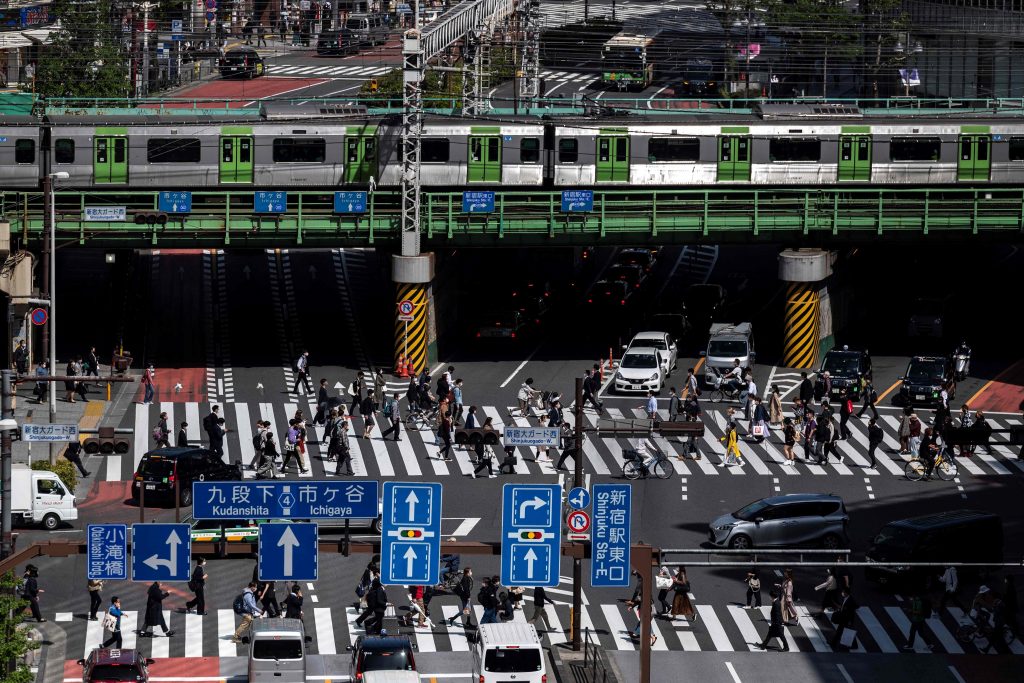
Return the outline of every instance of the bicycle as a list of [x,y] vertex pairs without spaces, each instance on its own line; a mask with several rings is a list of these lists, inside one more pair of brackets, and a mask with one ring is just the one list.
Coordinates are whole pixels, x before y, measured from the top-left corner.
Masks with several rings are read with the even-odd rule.
[[659,451],[654,453],[650,461],[646,461],[636,450],[624,451],[625,462],[622,467],[623,474],[627,479],[634,480],[641,478],[647,478],[652,472],[658,479],[668,479],[674,472],[674,467],[664,454]]
[[968,614],[969,621],[962,621],[958,627],[955,636],[958,641],[967,644],[975,640],[984,639],[990,644],[985,648],[986,652],[993,644],[999,643],[1004,646],[1009,645],[1015,638],[1014,633],[1008,624],[1002,624],[997,627],[990,622],[988,610],[978,610],[976,616]]
[[[958,476],[958,467],[953,459],[943,451],[937,454],[932,470],[942,481],[949,481]],[[914,456],[911,460],[906,463],[904,471],[908,480],[915,481],[919,481],[927,476],[928,464],[918,456]]]
[[709,399],[711,402],[720,403],[727,401],[734,401],[739,402],[739,398],[741,393],[741,389],[723,381],[722,375],[717,375],[715,379],[715,388],[710,392]]

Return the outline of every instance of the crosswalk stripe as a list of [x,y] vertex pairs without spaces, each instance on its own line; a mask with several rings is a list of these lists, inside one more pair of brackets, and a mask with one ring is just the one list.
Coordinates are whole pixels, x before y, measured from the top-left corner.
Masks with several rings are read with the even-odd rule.
[[[909,638],[910,622],[906,615],[900,607],[886,606],[884,609],[895,624],[906,642]],[[913,650],[918,653],[930,652],[929,651],[922,632],[915,640]]]
[[749,651],[762,652],[764,651],[755,646],[761,642],[761,637],[748,616],[745,610],[739,605],[731,604],[728,607],[728,612],[738,628]]
[[627,628],[617,605],[610,605],[604,604],[600,606],[609,630],[616,648],[620,650],[635,650],[636,648],[630,636],[630,632]]
[[408,474],[416,476],[420,476],[422,473],[417,457],[411,442],[411,430],[405,429],[405,434],[397,444],[399,451]]
[[832,650],[817,624],[809,612],[807,606],[797,606],[798,622],[803,629],[809,640],[815,652],[831,652]]
[[708,605],[696,605],[695,608],[705,626],[707,632],[712,639],[715,651],[726,652],[732,652],[734,649],[722,624],[712,606]]
[[[790,651],[795,652],[799,652],[801,651],[798,640],[793,630],[787,630],[787,641]],[[770,623],[770,616],[771,606],[766,605],[759,608],[763,618],[766,623]],[[799,617],[796,622],[799,624]],[[784,625],[784,631],[786,628]]]
[[[369,441],[374,458],[381,476],[387,477],[391,477],[395,476],[395,471],[392,465],[385,442],[376,436],[371,434]],[[380,425],[375,418],[370,418],[374,420],[376,430],[379,434],[380,429]]]
[[[904,467],[896,465],[889,456],[885,453],[881,444],[880,444],[875,453],[876,462],[895,476],[902,476]],[[869,446],[866,435],[859,429],[855,427],[852,430],[853,438],[864,451],[866,453]],[[853,451],[850,447],[847,452]],[[844,442],[844,447],[848,445]]]
[[97,621],[89,621],[87,627],[83,658],[87,658],[93,649],[98,647],[102,644],[105,634],[102,625],[102,617]]
[[781,471],[788,475],[799,475],[800,472],[797,467],[785,465],[785,458],[767,438],[761,445],[768,455],[770,460],[774,463],[780,466]]
[[930,629],[942,646],[945,651],[949,654],[962,654],[965,652],[958,643],[953,635],[945,626],[940,619],[933,614],[925,620]]
[[449,642],[451,651],[462,652],[470,650],[467,634],[463,624],[463,615],[461,609],[456,605],[443,605],[442,610],[443,616],[446,621],[450,620],[454,620],[452,624],[446,624],[445,629],[449,636]]
[[190,444],[197,444],[201,441],[201,420],[198,402],[189,402],[185,404],[185,421],[189,424],[186,428],[186,436]]
[[134,611],[124,611],[121,620],[121,631],[124,649],[135,649],[137,644],[137,632],[138,612]]
[[138,471],[139,464],[143,456],[147,450],[149,436],[148,432],[149,410],[147,406],[140,404],[136,404],[135,409],[134,432],[133,447],[134,459],[133,472]]
[[440,476],[447,476],[449,473],[446,463],[440,457],[440,452],[438,446],[434,443],[435,435],[431,430],[424,428],[414,432],[418,437],[424,448],[427,452],[427,456],[432,466],[435,475]]
[[313,614],[317,641],[318,653],[324,655],[332,655],[337,654],[333,625],[330,608],[322,608],[318,607],[313,609]]
[[[972,621],[960,608],[952,606],[947,606],[947,611],[953,618],[957,624],[964,624]],[[974,641],[975,646],[981,652],[992,655],[998,654],[997,650],[993,647],[989,647],[987,639],[979,638]]]
[[348,625],[348,630],[350,641],[349,645],[354,645],[356,640],[361,636],[365,635],[365,628],[356,623],[356,621],[360,615],[360,612],[353,607],[346,607],[346,618]]
[[[250,465],[255,456],[255,450],[251,436],[254,432],[253,428],[250,422],[248,405],[244,403],[234,403],[235,421],[235,427],[238,433],[241,456],[241,461],[244,466]],[[251,474],[251,472],[246,472],[246,474]]]
[[1005,456],[1006,459],[1020,471],[1024,472],[1024,463],[1017,454],[1013,453],[1009,447],[1000,445],[993,445],[993,449],[997,452]]
[[681,443],[682,449],[678,451],[675,450],[666,438],[656,434],[653,439],[655,447],[663,453],[667,457],[672,458],[672,465],[676,472],[682,476],[687,476],[692,473],[684,460],[678,456],[685,451],[686,445]]
[[186,624],[185,631],[185,657],[201,657],[203,652],[202,631],[203,621],[204,617],[198,614],[185,614],[185,620]]
[[[861,624],[866,628],[882,652],[889,653],[898,652],[898,649],[888,635],[878,620],[869,608],[865,607],[861,607],[857,609],[857,615]],[[858,637],[858,648],[863,648],[863,644]]]
[[549,620],[547,624],[549,630],[547,634],[550,646],[555,646],[567,642],[566,634],[554,605],[549,605],[545,611]]
[[[171,639],[162,635],[163,634],[154,627],[151,643],[152,646],[151,653],[152,658],[166,658],[170,656],[170,645]],[[170,626],[170,610],[163,610],[164,623]]]
[[217,618],[218,628],[217,632],[218,640],[218,657],[234,657],[238,655],[237,646],[231,641],[235,628],[235,615],[233,610],[225,609],[217,609]]

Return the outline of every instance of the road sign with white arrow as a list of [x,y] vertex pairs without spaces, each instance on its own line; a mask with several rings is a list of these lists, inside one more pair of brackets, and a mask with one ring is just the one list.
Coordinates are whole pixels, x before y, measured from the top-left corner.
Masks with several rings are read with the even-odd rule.
[[334,212],[340,214],[365,213],[367,209],[367,192],[359,191],[353,192],[334,192]]
[[528,587],[535,586],[555,587],[559,582],[559,563],[561,536],[561,488],[557,485],[533,485],[507,484],[503,486],[501,580],[503,585]]
[[442,485],[438,483],[385,482],[383,488],[382,517],[382,541],[381,582],[386,585],[435,585],[439,579]]
[[168,581],[188,581],[190,577],[191,547],[190,528],[188,524],[157,524],[133,524],[132,529],[132,580],[136,582]]
[[316,523],[264,523],[259,526],[258,576],[261,581],[316,581],[318,577],[318,528]]

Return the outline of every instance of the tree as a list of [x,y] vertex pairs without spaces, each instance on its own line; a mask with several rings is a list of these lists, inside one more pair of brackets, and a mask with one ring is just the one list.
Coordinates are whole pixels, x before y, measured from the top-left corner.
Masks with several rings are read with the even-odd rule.
[[126,52],[122,39],[120,15],[110,0],[55,0],[54,9],[61,22],[61,29],[53,34],[52,43],[42,50],[37,72],[36,91],[48,97],[126,97],[130,88]]
[[805,81],[812,81],[819,66],[823,97],[827,97],[829,65],[838,61],[853,59],[861,53],[861,47],[858,18],[850,13],[842,0],[778,0],[772,3],[769,11],[770,23],[784,33],[792,64],[798,65]]
[[23,625],[25,608],[28,603],[17,594],[18,581],[12,572],[8,572],[0,577],[0,675],[0,681],[7,683],[32,683],[34,676],[24,661],[24,656],[38,646],[27,636],[27,627]]
[[[707,0],[706,7],[720,22],[726,36],[724,82],[728,85],[733,79],[732,74],[737,70],[737,53],[734,42],[741,34],[745,38],[744,45],[744,50],[748,50],[751,39],[751,31],[759,22],[769,4],[769,0]],[[750,87],[746,82],[744,87]]]
[[866,71],[870,76],[872,97],[877,98],[881,96],[879,85],[880,74],[884,72],[892,73],[897,66],[905,63],[907,54],[913,49],[909,43],[902,54],[896,49],[900,41],[900,33],[907,31],[909,24],[909,16],[902,8],[902,0],[862,0],[861,6],[862,20],[864,24],[865,42]]

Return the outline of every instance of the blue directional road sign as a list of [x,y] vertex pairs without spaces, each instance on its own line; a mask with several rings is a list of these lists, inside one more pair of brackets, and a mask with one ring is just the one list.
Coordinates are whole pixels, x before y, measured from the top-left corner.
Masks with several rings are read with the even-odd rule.
[[167,213],[178,214],[187,214],[192,212],[192,192],[188,191],[162,191],[159,195],[159,210]]
[[502,543],[501,581],[503,585],[528,587],[542,586],[553,587],[559,584],[559,566],[561,535],[561,488],[557,485],[535,485],[505,484],[503,488],[502,521],[501,539]]
[[561,211],[566,213],[573,212],[589,212],[593,211],[593,190],[563,190],[561,196]]
[[92,580],[128,580],[128,551],[127,528],[126,524],[95,524],[87,526],[87,579]]
[[255,213],[284,213],[287,209],[287,192],[281,191],[260,191],[254,193],[254,207],[253,209]]
[[193,518],[202,520],[263,519],[294,519],[303,520],[326,519],[376,519],[378,515],[378,480],[348,481],[250,481],[193,481]]
[[625,587],[629,585],[630,568],[631,508],[631,484],[595,484],[593,488],[591,581],[592,587]]
[[353,192],[334,192],[334,213],[342,214],[351,213],[365,213],[367,209],[367,192],[357,191]]
[[575,487],[570,492],[567,500],[571,508],[575,510],[582,510],[590,506],[591,498],[591,493],[584,487]]
[[490,213],[494,212],[495,200],[495,193],[492,191],[467,191],[462,193],[462,204],[464,213]]
[[318,573],[318,528],[316,523],[263,523],[259,527],[258,576],[261,581],[316,581]]
[[188,581],[190,577],[191,547],[190,526],[186,524],[132,524],[132,580],[136,582],[168,581]]
[[438,483],[419,483],[385,482],[383,489],[383,509],[381,579],[382,584],[435,585],[439,579],[442,485]]

